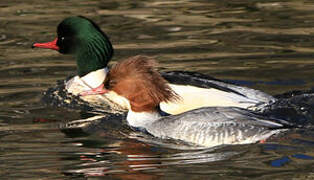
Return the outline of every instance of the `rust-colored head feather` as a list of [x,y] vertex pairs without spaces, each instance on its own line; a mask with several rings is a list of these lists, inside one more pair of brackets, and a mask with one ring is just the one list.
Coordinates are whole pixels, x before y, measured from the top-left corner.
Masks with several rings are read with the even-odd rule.
[[177,94],[171,89],[167,82],[155,69],[156,61],[149,57],[145,56],[134,56],[118,63],[111,69],[104,83],[106,88],[114,91],[118,94],[125,97],[130,101],[131,109],[136,112],[149,111],[155,111],[160,102],[167,102],[175,100],[179,98]]

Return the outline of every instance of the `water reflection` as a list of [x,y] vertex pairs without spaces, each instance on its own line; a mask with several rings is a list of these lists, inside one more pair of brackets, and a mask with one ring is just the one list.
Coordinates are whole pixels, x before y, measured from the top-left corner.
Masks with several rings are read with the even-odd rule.
[[[242,177],[259,176],[259,174],[269,174],[266,172],[271,171],[275,175],[280,174],[283,169],[287,170],[292,169],[293,165],[285,164],[295,160],[305,166],[312,161],[304,162],[307,160],[312,160],[313,156],[302,154],[292,154],[297,151],[303,151],[305,147],[284,146],[276,144],[270,144],[260,145],[260,148],[252,145],[248,146],[221,147],[212,149],[192,150],[183,150],[171,149],[147,143],[140,142],[133,139],[124,139],[121,141],[114,141],[109,144],[103,141],[87,142],[81,141],[80,145],[83,147],[89,147],[93,151],[87,152],[82,152],[76,155],[80,157],[80,164],[65,171],[64,173],[72,176],[77,175],[88,176],[105,176],[109,175],[120,179],[134,179],[138,178],[149,179],[158,177],[160,175],[167,175],[176,172],[177,168],[181,169],[187,173],[191,172],[210,175],[214,176],[222,172],[229,174],[228,176],[237,176]],[[272,169],[271,166],[276,167],[281,169]],[[292,155],[286,156],[281,156],[288,153]],[[207,168],[201,166],[205,163]],[[230,169],[228,171],[222,170],[226,168]],[[197,168],[189,169],[192,167],[201,167]],[[246,172],[244,175],[239,172]],[[96,152],[92,148],[97,148]],[[220,165],[225,168],[219,168]]]
[[[175,142],[157,139],[145,134],[133,131],[126,126],[125,129],[118,132],[110,132],[104,131],[100,128],[92,133],[90,138],[76,141],[71,143],[76,144],[86,150],[75,154],[80,161],[78,165],[66,169],[64,173],[70,176],[82,176],[86,177],[101,176],[110,176],[121,179],[134,179],[138,178],[149,179],[158,177],[161,174],[167,176],[173,172],[177,172],[178,168],[182,170],[186,173],[196,171],[201,174],[205,174],[215,176],[218,172],[222,173],[226,167],[228,169],[227,174],[237,177],[249,176],[258,176],[258,174],[269,174],[266,172],[271,171],[273,175],[280,174],[283,169],[291,171],[294,163],[300,163],[306,167],[308,163],[312,163],[313,157],[313,152],[312,147],[314,142],[310,141],[305,142],[300,140],[308,136],[301,137],[299,131],[294,131],[272,138],[265,144],[234,146],[224,146],[205,149]],[[90,132],[90,128],[84,128]],[[273,166],[280,169],[272,169]],[[245,175],[238,172],[246,172]],[[203,168],[202,164],[207,164]],[[68,131],[67,133],[74,134]]]
[[[239,152],[228,151],[224,152],[215,152],[215,149],[180,151],[174,149],[170,149],[145,143],[132,139],[125,139],[122,141],[116,141],[106,145],[102,144],[105,148],[98,149],[98,152],[82,152],[79,156],[82,163],[78,166],[65,171],[65,173],[74,174],[80,174],[86,176],[99,176],[112,175],[124,179],[135,179],[139,178],[144,179],[150,179],[157,176],[156,174],[162,173],[170,167],[174,167],[180,165],[196,164],[214,162],[227,159],[239,153]],[[85,147],[95,143],[99,147],[100,142],[86,143],[82,142],[81,145]],[[152,175],[151,172],[155,172]]]

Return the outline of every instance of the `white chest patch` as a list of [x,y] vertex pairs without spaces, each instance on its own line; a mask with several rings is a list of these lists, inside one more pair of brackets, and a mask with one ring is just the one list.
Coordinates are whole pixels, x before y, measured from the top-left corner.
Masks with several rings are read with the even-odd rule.
[[133,127],[140,127],[145,128],[152,123],[162,117],[161,116],[158,112],[134,112],[131,110],[130,109],[127,115],[127,120],[129,125]]
[[109,70],[107,69],[109,68],[103,68],[105,69],[101,69],[91,72],[88,74],[80,78],[79,76],[76,76],[67,82],[66,83],[66,87],[67,91],[75,95],[77,95],[83,91],[90,90],[99,86],[103,83]]

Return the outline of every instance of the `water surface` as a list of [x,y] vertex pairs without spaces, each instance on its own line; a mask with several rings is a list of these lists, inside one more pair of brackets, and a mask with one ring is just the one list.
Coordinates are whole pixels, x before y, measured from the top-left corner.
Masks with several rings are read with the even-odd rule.
[[124,179],[231,179],[261,179],[314,178],[313,163],[314,152],[313,131],[296,130],[275,138],[266,143],[240,146],[231,146],[202,150],[181,150],[158,144],[145,141],[146,137],[134,133],[124,126],[118,130],[108,125],[107,131],[100,131],[89,134],[69,134],[60,130],[60,125],[73,120],[86,118],[79,110],[48,106],[40,101],[46,89],[55,85],[57,80],[62,80],[76,72],[75,61],[71,56],[61,55],[54,51],[30,48],[33,42],[51,41],[55,38],[56,26],[65,17],[76,15],[84,15],[94,20],[109,35],[115,49],[114,62],[139,53],[154,56],[159,62],[160,70],[180,70],[195,71],[264,91],[270,94],[277,94],[296,89],[311,89],[314,85],[314,13],[314,3],[310,1],[271,1],[240,0],[236,1],[219,0],[205,1],[200,0],[192,1],[185,0],[163,1],[88,0],[66,1],[30,0],[26,1],[10,0],[1,0],[0,5],[0,153],[0,176],[5,179],[65,179],[89,177],[93,178]]

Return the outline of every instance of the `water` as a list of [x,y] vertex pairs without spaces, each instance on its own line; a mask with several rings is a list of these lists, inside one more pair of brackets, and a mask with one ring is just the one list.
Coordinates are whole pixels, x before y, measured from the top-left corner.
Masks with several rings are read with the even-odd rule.
[[248,179],[252,178],[261,179],[314,178],[313,163],[314,152],[313,131],[296,130],[275,138],[268,143],[239,146],[230,146],[204,150],[181,150],[150,142],[144,137],[129,130],[125,125],[119,128],[109,126],[106,131],[99,131],[89,134],[71,134],[60,130],[60,125],[73,120],[82,119],[87,117],[78,110],[45,106],[41,101],[42,94],[46,89],[55,85],[57,80],[62,80],[76,72],[74,59],[49,50],[30,49],[31,43],[48,41],[55,38],[56,26],[63,18],[74,15],[84,15],[96,21],[112,40],[115,50],[114,61],[138,54],[154,55],[159,62],[160,70],[185,70],[202,72],[218,78],[235,82],[273,94],[281,93],[295,89],[308,89],[314,86],[314,63],[313,59],[314,45],[314,3],[310,1],[261,1],[247,0],[229,1],[225,0],[199,1],[176,0],[172,1],[110,1],[82,0],[72,1],[60,0],[56,1],[40,0],[19,1],[15,0],[1,0],[0,5],[0,162],[0,174],[3,179],[69,179],[73,178],[142,179]]

